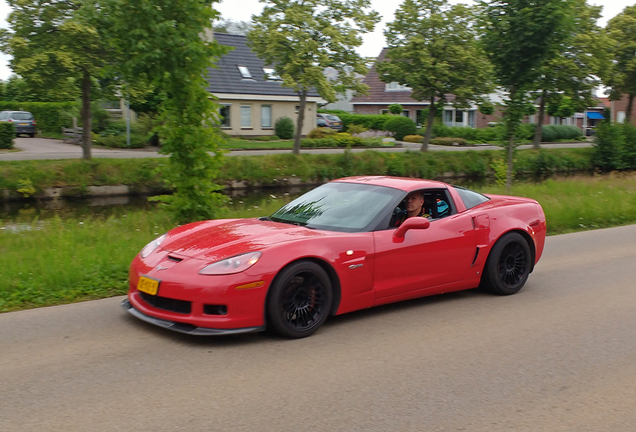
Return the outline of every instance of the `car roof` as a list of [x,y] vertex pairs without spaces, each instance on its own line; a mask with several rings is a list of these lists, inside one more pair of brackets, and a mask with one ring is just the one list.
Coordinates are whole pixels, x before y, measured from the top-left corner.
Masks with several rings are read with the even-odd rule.
[[374,185],[388,187],[401,190],[408,192],[421,189],[430,188],[448,188],[448,184],[439,181],[410,178],[386,176],[359,176],[355,177],[349,177],[332,180],[335,182],[342,182]]

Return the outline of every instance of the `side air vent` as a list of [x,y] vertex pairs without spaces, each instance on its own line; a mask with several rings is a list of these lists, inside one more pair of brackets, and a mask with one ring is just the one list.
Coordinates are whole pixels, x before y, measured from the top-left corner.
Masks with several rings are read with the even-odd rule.
[[175,262],[181,262],[183,259],[168,255],[168,260]]
[[472,263],[471,266],[474,265],[477,259],[479,254],[479,250],[480,250],[478,246],[476,249],[476,252]]

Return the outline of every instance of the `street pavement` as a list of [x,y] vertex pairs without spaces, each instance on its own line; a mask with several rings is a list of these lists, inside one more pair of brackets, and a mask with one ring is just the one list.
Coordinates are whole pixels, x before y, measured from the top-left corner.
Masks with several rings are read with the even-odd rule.
[[[10,151],[0,150],[0,161],[62,159],[78,159],[82,157],[82,150],[79,145],[71,144],[59,140],[44,138],[16,138],[15,143],[16,151]],[[92,148],[92,158],[134,158],[167,157],[159,154],[156,148],[142,149],[118,149]],[[429,145],[429,151],[460,151],[483,150],[500,150],[502,147],[489,145],[469,147],[460,147]],[[283,154],[290,153],[290,150],[235,150],[225,153],[229,156],[256,156],[270,154]],[[383,152],[395,152],[416,151],[421,149],[421,144],[401,142],[402,147],[386,148],[376,148],[372,150]],[[592,143],[586,142],[569,143],[543,144],[542,148],[573,148],[590,147]],[[309,154],[320,154],[343,153],[345,149],[329,148],[327,149],[302,149],[300,153]],[[354,153],[367,151],[361,147],[360,149],[351,149]],[[521,145],[519,149],[531,148],[531,145]]]
[[343,315],[329,320],[313,337],[289,341],[263,333],[224,337],[194,337],[171,332],[139,321],[120,308],[121,297],[39,309],[0,314],[0,432],[231,431],[430,432],[631,432],[636,430],[636,241],[636,225],[548,237],[544,254],[525,286],[517,295],[500,297],[473,290],[430,297]]

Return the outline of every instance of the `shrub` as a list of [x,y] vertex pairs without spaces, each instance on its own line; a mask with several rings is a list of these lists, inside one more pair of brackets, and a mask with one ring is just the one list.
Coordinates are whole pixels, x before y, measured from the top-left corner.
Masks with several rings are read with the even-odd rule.
[[111,148],[143,148],[147,146],[147,142],[146,137],[140,134],[135,133],[131,133],[130,140],[130,146],[127,146],[127,141],[125,133],[121,135],[115,135],[103,136],[97,135],[97,139],[95,140],[95,144],[100,145]]
[[346,128],[347,132],[353,135],[356,134],[360,134],[367,131],[367,128],[361,125],[355,124],[351,124]]
[[573,140],[582,138],[582,133],[580,129],[575,126],[561,125],[546,125],[542,127],[542,142],[554,142],[560,140]]
[[594,166],[603,171],[611,171],[621,168],[621,149],[623,146],[624,138],[619,125],[613,125],[608,122],[602,122],[597,129],[595,137],[594,150],[592,158]]
[[354,124],[362,126],[369,130],[374,130],[381,131],[385,130],[384,126],[389,116],[385,115],[374,115],[352,114],[337,114],[341,119],[343,123],[345,130],[350,126],[348,125]]
[[15,123],[3,122],[0,125],[0,149],[13,149],[13,141],[16,135]]
[[408,135],[403,138],[403,141],[414,143],[422,143],[424,139],[424,137],[420,135]]
[[392,114],[398,115],[403,113],[402,112],[404,111],[402,106],[401,105],[396,103],[397,104],[392,104],[388,106],[388,111]]
[[281,117],[276,120],[275,127],[275,135],[283,139],[289,139],[293,138],[295,129],[294,122],[288,117]]
[[440,145],[445,145],[449,146],[456,145],[461,145],[463,146],[467,144],[466,140],[462,138],[452,137],[439,137],[441,138],[436,138],[431,140],[431,144]]
[[303,139],[301,142],[301,147],[349,147],[347,146],[356,147],[363,146],[364,142],[362,138],[358,137],[353,137],[346,133],[339,133],[331,137],[319,139]]
[[417,131],[417,128],[414,122],[409,118],[402,116],[391,116],[386,122],[384,126],[384,130],[392,132],[396,140],[400,141],[407,135],[415,135]]
[[326,127],[319,127],[314,129],[308,134],[307,138],[312,139],[320,139],[328,137],[336,134],[337,132],[334,130],[330,128]]

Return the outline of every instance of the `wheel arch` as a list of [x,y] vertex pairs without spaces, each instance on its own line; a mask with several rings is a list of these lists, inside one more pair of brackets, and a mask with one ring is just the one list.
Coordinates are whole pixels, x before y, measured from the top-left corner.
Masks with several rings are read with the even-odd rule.
[[[495,244],[501,240],[505,235],[512,233],[517,233],[521,235],[526,241],[529,247],[531,254],[531,263],[530,272],[532,272],[534,268],[536,256],[536,246],[534,241],[530,234],[526,231],[522,229],[516,228],[518,229],[512,229],[501,233],[497,238],[492,244],[492,246],[488,252],[488,258],[493,249]],[[482,276],[486,272],[482,272]]]
[[339,307],[341,299],[341,287],[339,278],[336,272],[329,263],[319,258],[313,257],[303,257],[291,261],[281,268],[278,271],[269,285],[265,299],[263,312],[265,325],[267,326],[268,322],[267,306],[270,298],[271,288],[276,282],[280,274],[287,268],[292,265],[302,261],[307,261],[312,262],[320,266],[327,274],[332,285],[332,304],[329,313],[330,316],[334,316],[336,313]]

